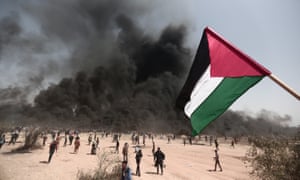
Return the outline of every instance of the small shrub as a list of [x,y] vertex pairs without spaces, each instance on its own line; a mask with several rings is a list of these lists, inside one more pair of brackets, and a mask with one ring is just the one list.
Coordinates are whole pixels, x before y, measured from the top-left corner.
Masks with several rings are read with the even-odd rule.
[[262,179],[271,180],[293,180],[299,179],[300,175],[300,149],[296,142],[291,142],[289,143],[287,139],[271,138],[257,138],[253,140],[252,148],[249,150],[247,155],[252,159],[252,164],[253,170],[251,173]]
[[27,152],[31,150],[38,149],[40,149],[42,147],[40,143],[38,142],[39,136],[41,133],[41,131],[37,128],[30,128],[25,134],[25,141],[23,146],[19,147],[18,148],[13,150],[13,152]]
[[78,180],[119,180],[121,177],[121,166],[120,161],[116,156],[116,155],[110,153],[106,153],[104,152],[98,156],[99,161],[98,166],[94,171],[94,172],[85,173],[81,171],[78,172],[77,175]]

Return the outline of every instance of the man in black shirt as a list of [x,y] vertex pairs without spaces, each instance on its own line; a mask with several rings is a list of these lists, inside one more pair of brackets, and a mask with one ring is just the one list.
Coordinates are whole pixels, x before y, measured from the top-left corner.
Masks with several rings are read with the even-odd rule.
[[155,165],[157,168],[157,174],[159,174],[159,166],[161,170],[161,175],[163,175],[163,162],[165,159],[165,154],[161,151],[159,147],[158,147],[156,152],[154,153],[154,157]]

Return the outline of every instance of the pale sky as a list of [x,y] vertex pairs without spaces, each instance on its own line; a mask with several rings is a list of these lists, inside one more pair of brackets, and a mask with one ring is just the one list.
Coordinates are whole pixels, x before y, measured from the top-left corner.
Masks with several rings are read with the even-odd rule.
[[[163,25],[167,22],[173,22],[175,23],[180,21],[188,23],[192,28],[190,30],[187,44],[193,48],[197,48],[203,29],[207,26],[211,27],[234,45],[271,71],[275,75],[291,87],[297,92],[300,93],[300,27],[300,0],[251,0],[246,1],[234,0],[212,0],[208,1],[200,0],[189,0],[185,1],[177,0],[171,3],[164,11],[157,10],[147,21],[141,20],[149,26],[149,32],[153,32],[153,28],[149,22],[158,21]],[[282,116],[287,114],[292,116],[292,121],[290,125],[300,125],[300,101],[281,88],[267,77],[251,89],[233,104],[230,109],[247,111],[254,115],[262,109],[273,111]],[[164,2],[164,5],[156,6],[156,8],[161,9],[166,6]],[[172,13],[172,17],[167,16]]]
[[[147,6],[149,11],[146,16],[136,17],[139,25],[148,33],[153,35],[169,24],[177,24],[184,23],[188,25],[188,35],[186,45],[192,48],[195,53],[202,34],[203,29],[207,26],[211,27],[234,45],[271,71],[275,75],[300,94],[300,72],[298,69],[300,65],[300,0],[250,0],[246,1],[236,0],[211,0],[207,1],[201,0],[174,0],[170,1],[154,0],[150,1],[142,0],[129,0],[129,2],[134,2],[139,6]],[[230,109],[248,111],[254,115],[262,109],[273,111],[283,116],[287,114],[292,116],[292,123],[289,125],[300,125],[300,102],[268,78],[266,78],[251,89],[232,105]],[[19,11],[23,6],[16,5],[19,3],[26,4],[25,1],[19,1],[0,0],[0,17],[5,16],[10,10]],[[35,33],[39,33],[37,26],[33,20],[23,15],[20,20],[26,30]],[[1,65],[0,68],[2,74],[8,74],[12,82],[14,82],[15,72]],[[53,55],[62,58],[68,58],[68,49],[55,46],[60,53]],[[2,77],[0,84],[6,84]],[[12,69],[20,68],[15,64]],[[33,0],[28,0],[28,2],[36,2]]]
[[[213,0],[211,1],[195,1],[194,5],[190,7],[191,11],[195,12],[194,20],[197,25],[197,29],[201,29],[207,25],[213,28],[224,37],[268,69],[300,94],[300,73],[299,69],[300,65],[300,0],[259,0],[243,1],[231,0],[221,1]],[[231,109],[249,111],[254,113],[262,109],[270,110],[278,113],[281,115],[287,114],[291,115],[293,120],[292,125],[300,125],[300,101],[288,93],[268,78],[266,78],[258,84],[234,103]]]

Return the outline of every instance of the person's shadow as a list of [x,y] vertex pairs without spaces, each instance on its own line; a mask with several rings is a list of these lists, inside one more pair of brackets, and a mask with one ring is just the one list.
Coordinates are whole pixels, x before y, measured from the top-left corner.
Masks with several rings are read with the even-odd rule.
[[47,164],[48,164],[48,161],[41,161],[38,163]]

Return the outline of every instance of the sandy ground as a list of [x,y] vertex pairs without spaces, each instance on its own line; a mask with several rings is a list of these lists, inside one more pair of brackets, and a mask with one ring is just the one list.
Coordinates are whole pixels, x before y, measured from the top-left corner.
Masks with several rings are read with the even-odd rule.
[[[154,140],[156,143],[166,155],[165,163],[166,167],[164,175],[156,175],[156,169],[153,165],[152,146],[151,140],[147,138],[146,145],[143,149],[143,157],[141,165],[141,178],[134,175],[136,166],[135,161],[134,146],[131,144],[130,135],[122,135],[120,142],[120,154],[115,154],[122,159],[121,152],[122,147],[125,142],[130,143],[129,165],[133,174],[133,179],[149,180],[156,179],[167,179],[171,180],[182,179],[204,180],[223,179],[238,179],[236,180],[253,179],[249,175],[250,168],[241,160],[249,147],[245,145],[238,145],[234,148],[230,148],[229,141],[227,143],[220,141],[219,152],[221,163],[223,167],[223,172],[217,171],[210,171],[214,169],[214,147],[208,144],[203,141],[199,141],[197,145],[188,145],[184,146],[181,139],[173,140],[169,145],[166,138],[161,139],[157,136]],[[88,144],[88,133],[80,134],[81,140],[81,145],[78,154],[73,153],[73,146],[69,146],[63,147],[63,138],[57,153],[55,153],[50,164],[46,163],[48,156],[48,150],[50,139],[50,135],[47,144],[43,149],[35,150],[30,153],[10,153],[12,149],[22,145],[23,137],[20,138],[20,142],[13,145],[9,145],[5,144],[0,151],[0,179],[15,180],[48,180],[52,179],[61,180],[70,180],[75,179],[79,170],[86,172],[93,171],[97,166],[98,160],[97,156],[89,155],[90,151],[90,147]],[[114,152],[115,143],[112,143],[112,137],[100,138],[100,150],[96,153],[109,152]]]

